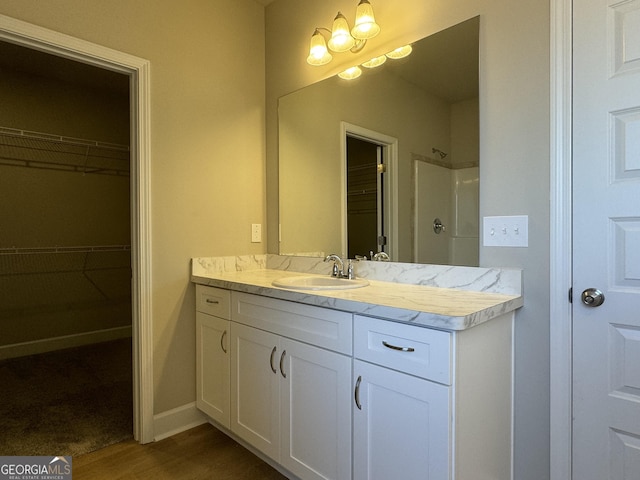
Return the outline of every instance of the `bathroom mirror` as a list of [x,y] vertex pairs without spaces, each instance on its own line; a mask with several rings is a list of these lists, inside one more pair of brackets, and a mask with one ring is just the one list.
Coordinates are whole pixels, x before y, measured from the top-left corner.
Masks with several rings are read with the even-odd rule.
[[[478,76],[479,18],[476,17],[413,43],[413,54],[401,60],[388,60],[376,69],[364,69],[359,79],[347,81],[334,76],[278,99],[280,254],[319,256],[334,252],[353,258],[357,255],[370,257],[370,252],[385,251],[393,261],[478,266],[479,105]],[[364,166],[355,155],[354,142],[372,145],[375,158]],[[371,233],[357,247],[350,237],[366,231]],[[372,200],[365,206],[364,197]]]

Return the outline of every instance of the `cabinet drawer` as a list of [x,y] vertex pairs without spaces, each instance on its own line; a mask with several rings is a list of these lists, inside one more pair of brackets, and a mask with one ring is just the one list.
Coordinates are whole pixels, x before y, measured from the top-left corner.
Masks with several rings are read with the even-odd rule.
[[230,318],[230,291],[213,287],[200,285],[196,285],[196,311],[212,315],[229,320]]
[[360,359],[447,385],[451,385],[451,334],[447,332],[367,317],[354,316],[354,356]]
[[352,353],[352,314],[344,312],[313,306],[234,291],[232,295],[232,308],[231,319],[236,322],[271,332],[286,337],[349,355]]

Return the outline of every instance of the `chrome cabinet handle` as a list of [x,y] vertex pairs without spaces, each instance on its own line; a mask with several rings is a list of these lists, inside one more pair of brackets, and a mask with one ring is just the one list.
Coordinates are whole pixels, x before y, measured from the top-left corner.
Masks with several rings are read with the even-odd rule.
[[220,343],[221,348],[224,353],[226,354],[227,352],[227,350],[224,345],[224,340],[227,334],[227,332],[228,331],[224,330],[221,336]]
[[208,298],[204,301],[208,304],[215,304],[215,305],[219,304],[219,301],[217,300],[215,300]]
[[412,347],[402,347],[393,345],[386,342],[387,341],[382,341],[382,344],[386,347],[397,351],[408,352],[413,352],[416,350]]
[[273,363],[275,353],[276,351],[276,346],[274,346],[270,357],[270,367],[274,374],[277,374],[277,371],[275,367],[274,366],[274,361]]
[[283,366],[284,358],[286,354],[286,350],[283,350],[280,360],[280,366],[281,376],[282,374],[283,378],[287,378],[286,374],[284,371]]
[[359,376],[356,382],[354,393],[354,397],[355,403],[358,409],[362,410],[362,408],[359,397],[360,390],[360,386],[362,378],[363,377]]

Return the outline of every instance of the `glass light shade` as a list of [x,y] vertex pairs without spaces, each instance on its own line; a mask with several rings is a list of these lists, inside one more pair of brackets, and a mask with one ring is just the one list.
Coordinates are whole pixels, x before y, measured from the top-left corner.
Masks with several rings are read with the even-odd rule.
[[328,42],[328,46],[332,51],[339,52],[344,52],[352,48],[355,44],[355,39],[351,36],[348,23],[345,17],[339,11],[334,20],[332,30],[332,36]]
[[386,55],[381,55],[383,56],[376,57],[362,64],[363,67],[370,68],[374,68],[379,66],[385,63],[387,59]]
[[310,45],[310,52],[307,58],[307,63],[316,66],[327,64],[332,60],[332,55],[328,52],[325,40],[322,34],[316,29],[311,38]]
[[356,39],[363,40],[375,37],[380,31],[380,27],[375,21],[373,9],[368,0],[361,0],[357,7],[356,14],[355,24],[350,34]]
[[401,47],[400,47],[386,54],[387,57],[393,59],[398,59],[403,58],[411,54],[412,50],[412,46],[410,45],[406,45]]
[[362,73],[362,70],[357,66],[353,66],[355,67],[351,67],[344,71],[338,74],[339,77],[343,79],[350,80],[358,78]]

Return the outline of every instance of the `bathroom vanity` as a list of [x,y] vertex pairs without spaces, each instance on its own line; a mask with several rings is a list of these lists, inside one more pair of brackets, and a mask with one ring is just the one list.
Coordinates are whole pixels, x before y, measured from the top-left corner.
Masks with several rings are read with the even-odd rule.
[[197,365],[197,405],[214,425],[246,445],[293,479],[379,479],[402,478],[440,480],[510,479],[511,475],[513,371],[512,339],[514,311],[522,305],[521,271],[397,264],[382,262],[359,262],[355,272],[367,282],[362,288],[316,290],[275,287],[279,280],[302,275],[328,275],[331,266],[319,260],[267,255],[263,256],[192,259],[192,281],[196,283]]

